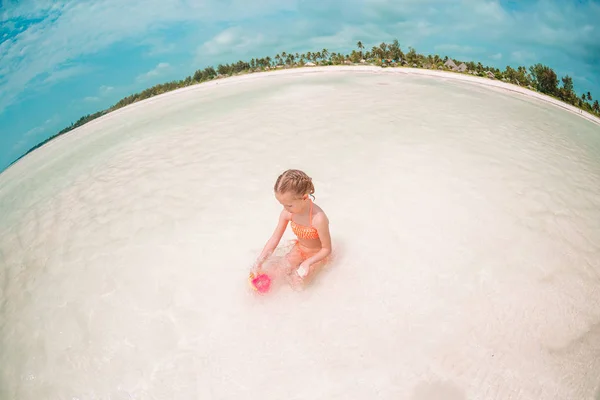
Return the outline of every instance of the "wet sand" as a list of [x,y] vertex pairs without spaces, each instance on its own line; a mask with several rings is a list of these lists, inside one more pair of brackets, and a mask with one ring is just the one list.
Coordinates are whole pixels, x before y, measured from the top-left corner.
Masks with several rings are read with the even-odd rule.
[[[588,399],[599,395],[600,356],[600,126],[537,98],[498,89],[503,83],[454,74],[436,78],[416,72],[361,67],[290,70],[240,76],[190,87],[129,106],[74,130],[25,157],[0,175],[0,398],[14,399],[392,399]],[[301,168],[314,178],[316,201],[328,214],[338,258],[307,290],[299,293],[282,286],[262,298],[247,288],[247,271],[274,228],[280,208],[271,191],[276,176],[286,168]]]

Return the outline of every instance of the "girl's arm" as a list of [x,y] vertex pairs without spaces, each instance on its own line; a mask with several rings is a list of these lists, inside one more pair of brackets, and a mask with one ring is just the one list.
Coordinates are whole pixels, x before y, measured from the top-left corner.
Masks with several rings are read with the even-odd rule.
[[255,264],[258,268],[262,264],[267,257],[271,255],[279,243],[287,227],[289,220],[289,214],[286,210],[282,210],[279,217],[278,223],[272,235],[264,247]]

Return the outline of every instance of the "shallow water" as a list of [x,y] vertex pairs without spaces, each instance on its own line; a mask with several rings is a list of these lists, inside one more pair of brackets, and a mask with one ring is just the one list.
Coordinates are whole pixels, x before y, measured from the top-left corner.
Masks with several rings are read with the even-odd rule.
[[[347,71],[327,73],[261,74],[246,80],[228,79],[151,99],[89,124],[32,153],[0,175],[0,399],[390,399],[587,399],[596,396],[600,379],[600,127],[556,107],[517,95],[445,79]],[[276,176],[286,168],[301,168],[314,178],[317,203],[328,213],[337,260],[301,294],[283,286],[260,298],[247,288],[247,271],[274,228],[280,208],[271,191]]]

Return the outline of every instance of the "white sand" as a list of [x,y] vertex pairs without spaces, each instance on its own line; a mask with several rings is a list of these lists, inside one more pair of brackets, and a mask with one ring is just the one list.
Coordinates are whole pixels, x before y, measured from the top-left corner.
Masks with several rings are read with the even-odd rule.
[[[236,77],[187,88],[127,107],[84,126],[35,151],[0,175],[0,399],[448,399],[590,399],[600,396],[600,128],[589,121],[533,98],[486,87],[503,83],[460,75],[420,70],[345,67],[288,70]],[[291,167],[302,168],[315,178],[317,202],[328,212],[339,260],[306,291],[298,294],[285,287],[259,298],[247,288],[247,270],[274,228],[280,207],[270,192],[278,172]],[[444,75],[442,80],[416,74]]]

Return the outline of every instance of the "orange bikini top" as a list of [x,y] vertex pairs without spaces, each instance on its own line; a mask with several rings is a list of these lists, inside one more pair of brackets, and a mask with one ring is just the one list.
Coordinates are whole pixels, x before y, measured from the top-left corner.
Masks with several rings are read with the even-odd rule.
[[291,218],[291,226],[292,230],[296,236],[300,239],[319,239],[318,230],[312,226],[312,214],[313,204],[311,199],[310,201],[309,218],[309,222],[310,226],[305,226],[297,224]]

